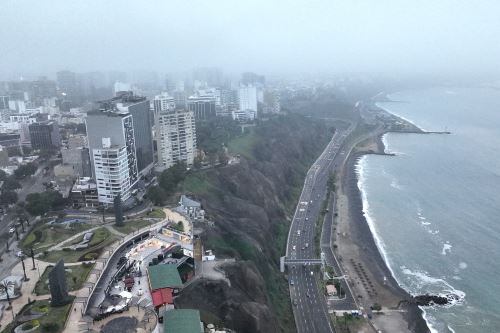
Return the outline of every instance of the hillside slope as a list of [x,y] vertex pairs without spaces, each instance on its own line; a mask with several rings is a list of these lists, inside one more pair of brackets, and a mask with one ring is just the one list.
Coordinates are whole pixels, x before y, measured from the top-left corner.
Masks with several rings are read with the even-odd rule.
[[287,283],[279,272],[279,257],[283,255],[290,220],[308,168],[324,147],[333,134],[334,129],[319,121],[296,115],[289,115],[274,118],[260,124],[249,133],[234,140],[229,145],[230,150],[242,155],[241,162],[235,165],[190,173],[182,184],[184,191],[200,199],[209,219],[215,222],[215,227],[207,229],[202,236],[205,249],[213,249],[218,257],[224,256],[237,258],[238,262],[223,266],[231,282],[231,287],[222,281],[199,280],[184,290],[176,301],[177,306],[199,308],[204,315],[240,332],[291,332],[295,330],[289,297]]

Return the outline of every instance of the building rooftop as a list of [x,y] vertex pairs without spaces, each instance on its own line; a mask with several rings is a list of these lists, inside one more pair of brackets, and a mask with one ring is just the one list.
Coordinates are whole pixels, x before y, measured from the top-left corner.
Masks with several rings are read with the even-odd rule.
[[179,275],[176,265],[162,264],[151,266],[148,267],[148,272],[150,287],[151,291],[162,288],[173,288],[182,286],[182,282]]
[[117,93],[117,96],[110,99],[104,100],[98,102],[101,110],[116,110],[116,104],[120,103],[125,106],[135,104],[146,100],[146,97],[134,95],[132,91],[121,92]]
[[200,333],[202,332],[200,316],[200,312],[198,310],[188,309],[173,309],[165,312],[163,321],[164,325],[164,333]]
[[180,201],[180,205],[187,207],[201,207],[201,205],[200,203],[196,201],[191,199],[188,197],[184,195],[181,195]]

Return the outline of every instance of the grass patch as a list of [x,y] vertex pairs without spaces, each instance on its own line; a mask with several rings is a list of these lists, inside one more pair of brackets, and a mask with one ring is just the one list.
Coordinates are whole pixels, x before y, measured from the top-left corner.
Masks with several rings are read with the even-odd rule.
[[148,212],[146,216],[152,218],[160,218],[164,219],[166,216],[165,212],[161,209],[155,209],[150,212]]
[[252,128],[247,128],[247,132],[243,135],[235,138],[231,140],[228,144],[228,148],[231,153],[235,154],[239,154],[244,156],[248,158],[253,158],[253,148],[258,140],[258,138]]
[[114,229],[122,233],[127,234],[134,232],[144,227],[152,225],[153,224],[149,221],[143,220],[134,220],[130,221],[126,221],[123,226],[113,226]]
[[21,242],[21,249],[24,251],[29,251],[32,246],[35,253],[40,252],[49,247],[55,245],[80,232],[90,229],[92,226],[85,223],[74,223],[69,226],[56,224],[51,225],[45,224],[41,224],[33,229]]
[[[29,315],[33,309],[33,311],[42,312],[37,309],[44,309],[45,315],[31,322],[34,324],[38,324],[41,326],[35,331],[38,333],[59,333],[63,331],[66,319],[72,306],[72,301],[63,306],[55,307],[51,307],[48,300],[41,300],[39,301],[35,301],[27,305],[20,311],[20,315]],[[6,326],[1,333],[11,333],[16,326],[21,325],[16,321]],[[71,296],[72,300],[75,297]]]
[[200,171],[194,172],[188,174],[185,179],[183,183],[183,191],[188,192],[200,194],[204,194],[208,193],[213,186],[210,183],[206,174],[206,171]]
[[[81,289],[83,284],[86,280],[90,272],[94,266],[94,264],[83,264],[75,266],[66,266],[66,281],[69,291],[75,291]],[[52,270],[53,266],[48,266],[45,270],[41,277],[36,284],[34,290],[36,295],[44,295],[50,293],[48,285],[48,273]]]
[[[99,256],[103,249],[111,244],[118,239],[118,236],[111,234],[109,230],[103,227],[93,230],[94,234],[92,239],[89,243],[89,247],[84,249],[72,250],[68,248],[62,250],[54,251],[44,251],[40,259],[45,261],[52,262],[56,262],[60,259],[63,258],[65,262],[74,262],[94,259]],[[87,254],[93,254],[84,258],[82,258]]]

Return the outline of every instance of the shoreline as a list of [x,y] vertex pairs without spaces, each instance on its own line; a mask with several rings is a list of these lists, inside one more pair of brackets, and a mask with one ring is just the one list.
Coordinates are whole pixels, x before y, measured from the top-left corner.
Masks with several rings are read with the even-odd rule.
[[[352,277],[350,282],[358,299],[365,309],[369,308],[371,304],[377,303],[382,305],[383,309],[387,309],[384,315],[374,315],[372,320],[376,328],[391,332],[430,333],[432,328],[425,318],[425,311],[412,302],[412,295],[399,285],[377,244],[376,233],[370,226],[364,212],[362,193],[358,186],[359,178],[356,167],[359,161],[363,156],[371,154],[389,156],[393,156],[397,154],[385,152],[385,145],[382,139],[385,134],[392,132],[402,133],[431,134],[435,132],[424,132],[419,127],[406,130],[395,130],[386,129],[357,144],[349,155],[343,168],[341,182],[340,191],[344,198],[344,211],[345,217],[344,225],[337,221],[337,235],[335,240],[338,245],[337,253],[343,258],[344,271]],[[356,269],[356,265],[363,267],[363,278]],[[362,281],[369,279],[369,287]],[[340,214],[342,216],[342,207],[338,207]],[[372,287],[372,293],[365,291]],[[395,311],[389,315],[387,310]],[[449,134],[442,132],[437,132],[441,134]],[[374,295],[373,290],[377,291]]]

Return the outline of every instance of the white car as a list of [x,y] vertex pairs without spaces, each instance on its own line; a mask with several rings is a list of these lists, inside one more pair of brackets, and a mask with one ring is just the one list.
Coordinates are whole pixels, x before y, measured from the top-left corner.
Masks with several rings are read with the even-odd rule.
[[18,251],[16,255],[18,257],[24,257],[24,253],[22,251]]
[[294,250],[296,250],[296,246],[295,245],[291,248]]
[[9,230],[9,234],[10,232],[11,234],[15,232],[16,229],[13,227],[12,226]]

